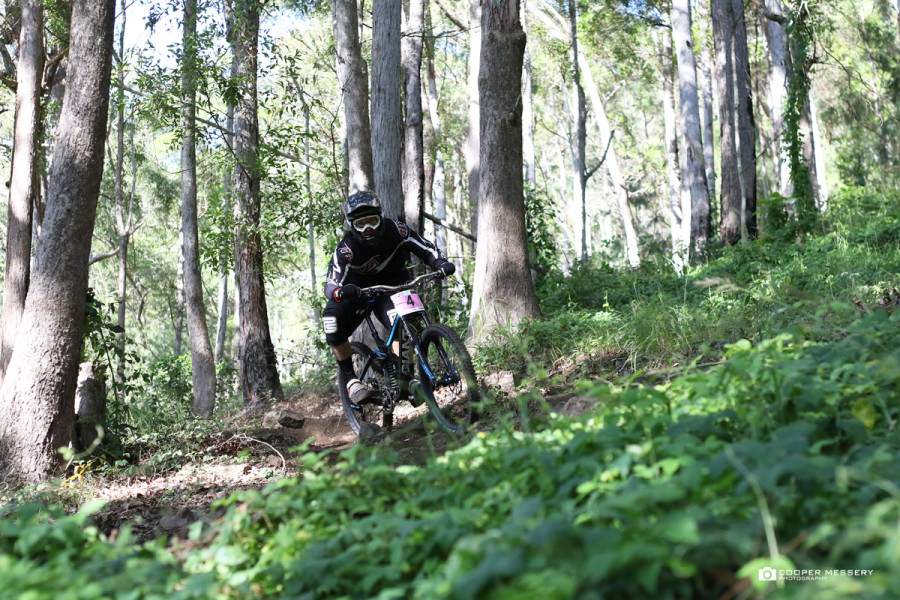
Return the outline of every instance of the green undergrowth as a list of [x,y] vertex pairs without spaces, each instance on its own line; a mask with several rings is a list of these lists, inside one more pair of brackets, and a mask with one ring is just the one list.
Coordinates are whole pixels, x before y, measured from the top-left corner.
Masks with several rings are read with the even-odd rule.
[[[895,192],[877,192],[860,188],[847,188],[836,194],[815,233],[801,240],[773,236],[738,246],[715,249],[684,276],[677,275],[668,264],[646,260],[642,268],[624,271],[605,266],[584,266],[565,276],[557,274],[543,277],[537,282],[543,317],[503,335],[501,343],[480,348],[476,360],[481,371],[511,370],[523,375],[531,365],[551,365],[561,358],[589,355],[627,354],[631,371],[683,365],[702,356],[709,360],[723,356],[725,345],[740,339],[761,340],[793,327],[805,328],[810,338],[831,340],[862,311],[877,308],[885,293],[900,288],[900,199]],[[857,310],[841,311],[824,322],[815,313],[834,302],[856,306]]]
[[[6,507],[0,520],[0,597],[19,598],[602,598],[717,598],[733,593],[738,597],[830,598],[889,598],[900,584],[900,438],[894,427],[900,414],[900,318],[879,311],[848,324],[837,341],[815,341],[799,329],[754,343],[743,340],[728,346],[724,363],[657,383],[617,387],[583,382],[579,392],[597,401],[594,410],[576,419],[552,415],[527,430],[500,429],[475,435],[463,447],[429,459],[423,466],[400,466],[388,450],[355,448],[334,464],[313,452],[301,456],[302,478],[280,480],[262,491],[237,494],[221,503],[228,511],[214,531],[195,526],[190,540],[167,549],[162,542],[134,546],[124,533],[111,543],[89,525],[87,508],[74,517],[29,506]],[[769,567],[784,570],[866,570],[867,576],[831,575],[820,581],[759,581],[758,570]]]

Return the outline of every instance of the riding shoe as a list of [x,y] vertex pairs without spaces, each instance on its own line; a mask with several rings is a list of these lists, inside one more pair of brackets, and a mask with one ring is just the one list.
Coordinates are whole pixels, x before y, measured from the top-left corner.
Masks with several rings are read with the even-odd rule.
[[358,404],[372,397],[373,391],[361,381],[355,377],[347,383],[347,389],[351,402]]

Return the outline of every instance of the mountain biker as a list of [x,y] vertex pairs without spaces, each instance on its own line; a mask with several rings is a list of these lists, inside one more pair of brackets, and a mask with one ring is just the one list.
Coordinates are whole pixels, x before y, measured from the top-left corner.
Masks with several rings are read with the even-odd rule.
[[[373,191],[359,191],[349,196],[342,206],[345,234],[335,250],[329,265],[324,290],[328,301],[323,311],[323,323],[327,342],[332,349],[347,386],[351,402],[358,403],[371,396],[371,390],[355,376],[352,363],[352,352],[349,337],[362,321],[363,317],[358,313],[365,301],[361,296],[361,288],[376,285],[396,286],[411,280],[405,264],[413,253],[433,270],[440,270],[444,276],[452,275],[456,268],[432,242],[424,239],[403,222],[384,218],[380,200]],[[392,308],[390,297],[385,295],[375,299],[374,314],[385,327],[391,327],[386,312]]]

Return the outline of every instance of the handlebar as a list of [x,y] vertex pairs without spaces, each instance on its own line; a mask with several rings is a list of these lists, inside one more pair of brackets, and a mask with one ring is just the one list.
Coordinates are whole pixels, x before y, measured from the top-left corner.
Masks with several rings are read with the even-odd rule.
[[386,294],[399,292],[417,287],[418,285],[444,276],[443,271],[437,270],[423,274],[408,282],[396,286],[376,285],[361,289],[361,293],[363,298],[369,299]]

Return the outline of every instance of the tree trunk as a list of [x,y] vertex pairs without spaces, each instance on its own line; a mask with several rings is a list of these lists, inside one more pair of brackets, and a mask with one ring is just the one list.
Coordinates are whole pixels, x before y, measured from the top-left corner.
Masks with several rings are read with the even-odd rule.
[[175,292],[175,306],[174,325],[175,329],[174,352],[175,356],[181,356],[183,351],[183,337],[185,317],[184,266],[184,256],[181,250],[184,245],[184,234],[181,223],[179,221],[178,240],[178,260],[176,273]]
[[[219,277],[217,301],[218,305],[218,314],[215,351],[215,363],[218,364],[225,360],[225,347],[228,325],[228,269],[224,263],[219,265]],[[226,1],[224,5],[225,18],[227,30],[227,37],[232,49],[232,60],[230,72],[230,79],[235,80],[237,76],[237,54],[234,43],[233,18],[230,2]],[[233,216],[237,216],[231,198],[233,191],[233,172],[227,169],[223,175],[222,188],[224,207],[224,213],[231,211]],[[226,146],[230,151],[234,152],[234,105],[228,104],[226,111],[226,116],[224,138]],[[233,343],[235,351],[238,344],[238,325],[236,322]],[[236,363],[238,353],[236,351],[233,357]],[[235,319],[238,320],[238,313],[235,309]]]
[[[114,176],[114,190],[116,229],[118,240],[118,269],[116,290],[117,298],[117,324],[120,330],[116,337],[116,348],[117,358],[115,381],[119,387],[125,384],[125,364],[127,288],[127,270],[128,248],[130,240],[133,202],[134,198],[134,186],[132,186],[130,206],[126,217],[124,202],[124,162],[125,142],[124,138],[125,122],[125,81],[124,64],[126,12],[125,0],[120,3],[121,18],[118,40],[118,54],[121,59],[117,62],[116,77],[118,83],[116,95],[116,113],[117,149]],[[133,125],[130,139],[132,148],[132,161],[133,179],[136,177],[134,155]]]
[[802,137],[802,146],[804,162],[807,167],[813,195],[811,199],[813,207],[817,207],[819,203],[819,195],[820,191],[818,187],[819,178],[818,171],[818,161],[816,155],[816,149],[814,141],[814,132],[812,110],[811,106],[812,102],[812,92],[810,88],[809,92],[805,97],[805,102],[799,123],[799,127]]
[[423,114],[421,68],[424,36],[424,16],[426,8],[426,0],[408,0],[409,5],[401,51],[405,85],[406,112],[404,146],[403,193],[405,205],[405,222],[420,234],[423,230],[424,189],[425,184],[423,138]]
[[598,89],[589,70],[586,60],[582,57],[580,62],[594,110],[597,118],[595,122],[599,130],[601,143],[609,147],[605,161],[606,166],[614,187],[616,198],[616,204],[622,224],[625,244],[625,257],[629,266],[636,267],[640,265],[640,252],[638,240],[628,196],[627,186],[619,165],[616,147],[616,142],[613,138],[614,133],[609,124],[605,109],[599,94]]
[[721,201],[721,216],[720,237],[726,244],[733,244],[740,240],[741,232],[741,191],[736,142],[736,126],[733,54],[733,19],[730,0],[711,0],[711,11],[716,59],[715,66],[716,91],[719,102],[721,169],[720,187]]
[[218,274],[217,299],[217,318],[216,339],[214,353],[214,360],[216,364],[220,364],[225,358],[225,343],[227,330],[228,314],[228,274],[224,266],[219,265]]
[[[703,165],[703,150],[696,71],[691,26],[691,10],[689,0],[674,0],[672,8],[672,33],[677,63],[682,133],[680,160],[681,172],[681,203],[683,216],[690,215],[690,237],[686,235],[686,225],[683,230],[685,245],[689,239],[695,251],[702,251],[708,242],[710,234],[710,204],[705,171]],[[683,264],[687,264],[689,257],[685,256],[682,260]]]
[[683,228],[679,173],[678,142],[678,130],[675,111],[674,94],[674,79],[673,64],[674,60],[671,31],[664,29],[656,31],[658,43],[662,79],[662,99],[664,120],[666,165],[670,214],[673,262],[679,272],[684,268],[687,246]]
[[574,138],[570,141],[572,149],[574,203],[581,208],[581,261],[586,263],[588,256],[588,223],[586,197],[587,176],[585,163],[586,147],[586,125],[587,115],[584,89],[582,85],[579,61],[577,27],[576,0],[568,0],[569,36],[574,104]]
[[518,18],[518,2],[514,0],[485,0],[481,22],[482,46],[479,75],[480,121],[482,128],[480,143],[481,166],[478,239],[471,316],[469,331],[476,341],[486,340],[499,328],[514,328],[522,319],[539,316],[539,308],[529,268],[525,227],[522,164],[521,84],[525,37]]
[[[431,126],[431,136],[434,146],[434,167],[431,185],[426,187],[426,193],[430,190],[433,199],[435,215],[438,219],[445,220],[447,216],[447,205],[445,185],[445,173],[442,152],[440,148],[441,134],[441,122],[438,110],[438,96],[434,63],[434,51],[430,20],[429,18],[425,40],[425,47],[428,99],[428,113]],[[443,227],[435,226],[435,242],[438,248],[446,254],[448,253],[447,236]]]
[[107,423],[107,392],[104,374],[106,365],[99,361],[95,363],[85,362],[80,365],[77,383],[74,407],[76,416],[72,444],[74,450],[79,453],[85,452],[92,448],[98,440],[99,434],[97,427]]
[[215,406],[216,378],[213,352],[210,344],[203,293],[203,283],[200,270],[197,202],[195,124],[198,41],[197,36],[197,0],[184,0],[182,83],[182,122],[181,177],[182,205],[181,227],[183,235],[183,247],[185,292],[188,330],[191,355],[193,394],[192,412],[197,416],[210,417]]
[[[530,49],[526,43],[523,66],[523,151],[525,167],[525,185],[533,189],[537,188],[536,173],[536,166],[533,93],[533,70]],[[522,0],[522,26],[527,38],[528,33],[527,22],[527,0]]]
[[698,32],[703,41],[699,45],[699,51],[695,53],[695,57],[699,56],[698,71],[698,82],[703,98],[701,113],[702,121],[703,152],[708,193],[707,197],[711,204],[716,197],[716,184],[715,155],[713,125],[714,121],[713,98],[713,62],[708,41],[711,39],[710,27],[709,0],[702,0],[697,3],[699,15]]
[[245,404],[254,404],[284,397],[278,375],[275,352],[270,333],[263,275],[263,259],[259,229],[261,212],[260,181],[258,162],[259,131],[257,107],[257,87],[259,16],[259,5],[256,0],[239,0],[235,5],[235,38],[237,46],[238,79],[242,84],[235,112],[235,151],[237,162],[233,179],[233,196],[238,214],[235,256],[236,292],[239,296],[240,326],[239,372]]
[[368,75],[367,65],[361,55],[357,7],[356,0],[332,0],[332,10],[334,21],[338,81],[342,91],[347,143],[346,155],[348,164],[348,192],[351,194],[357,191],[375,189],[369,110]]
[[375,190],[381,199],[385,216],[396,219],[402,219],[404,215],[403,187],[401,178],[402,144],[401,132],[402,126],[402,108],[400,91],[402,87],[401,54],[401,0],[372,0],[372,63],[371,132]]
[[[626,260],[631,267],[640,266],[640,250],[629,201],[627,187],[618,162],[615,142],[612,138],[613,132],[609,125],[606,112],[587,60],[582,53],[578,59],[580,69],[596,118],[595,123],[599,130],[601,143],[609,148],[606,156],[605,163],[611,179],[616,196],[616,204],[622,222],[625,245]],[[549,17],[541,17],[556,37],[562,41],[565,37],[564,29],[570,28],[563,17],[554,10],[548,10]]]
[[829,191],[826,178],[824,155],[824,150],[822,147],[822,142],[823,138],[820,131],[816,103],[812,91],[809,95],[810,121],[810,139],[813,155],[812,160],[815,165],[816,197],[816,207],[821,211],[825,211],[828,205]]
[[480,161],[481,159],[479,146],[481,133],[480,128],[479,73],[481,67],[482,37],[481,27],[482,19],[482,0],[471,0],[470,4],[468,80],[468,129],[465,155],[468,178],[469,208],[473,223],[473,229],[477,231],[479,214],[478,209],[480,195],[479,188]]
[[40,102],[44,61],[43,38],[43,6],[41,0],[23,0],[21,4],[21,19],[18,62],[14,142],[8,211],[2,318],[2,332],[0,338],[0,383],[4,378],[23,314],[29,286],[32,242],[32,214],[40,194],[39,161],[40,156],[41,106]]
[[734,65],[739,152],[739,176],[741,184],[741,239],[756,238],[757,232],[756,205],[757,201],[756,138],[756,129],[753,105],[746,22],[744,18],[744,8],[742,0],[732,0],[732,10],[734,26]]
[[32,482],[46,480],[59,471],[61,459],[58,449],[69,444],[73,432],[75,391],[83,331],[90,248],[103,168],[103,152],[108,112],[114,13],[114,0],[83,0],[73,4],[70,31],[68,83],[54,146],[42,240],[38,248],[28,296],[18,338],[0,395],[0,454],[7,477]]
[[[765,31],[767,39],[769,66],[769,108],[771,115],[774,171],[779,193],[783,198],[791,198],[792,190],[789,165],[783,152],[784,114],[788,76],[790,69],[787,39],[784,25],[777,20],[766,18]],[[774,16],[783,16],[783,8],[780,0],[766,0],[765,5],[767,11]]]

